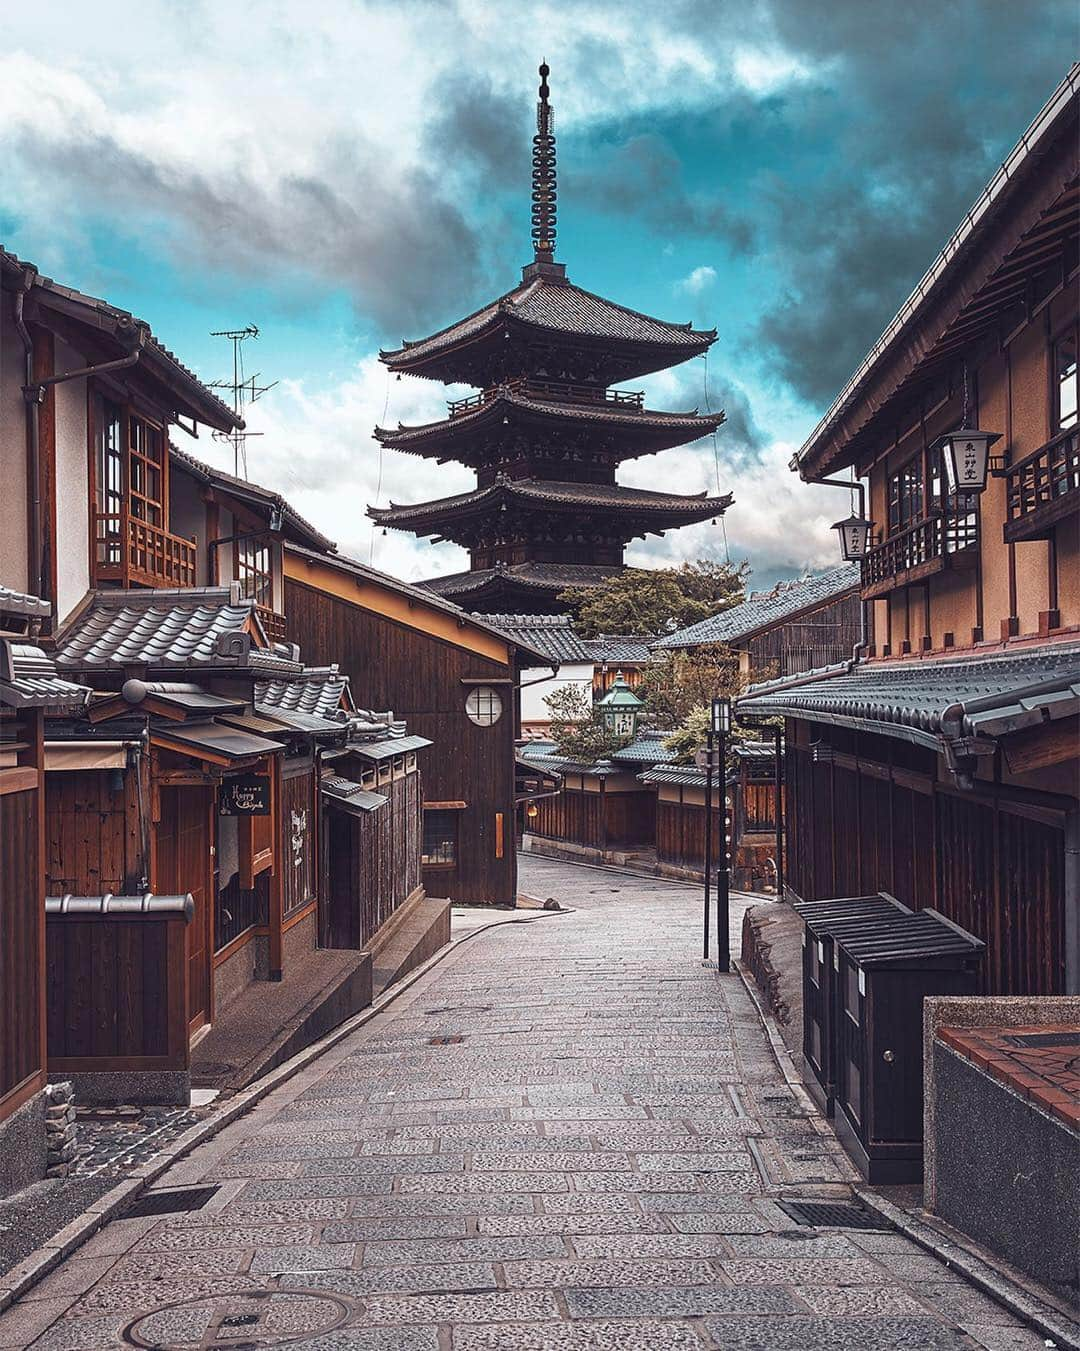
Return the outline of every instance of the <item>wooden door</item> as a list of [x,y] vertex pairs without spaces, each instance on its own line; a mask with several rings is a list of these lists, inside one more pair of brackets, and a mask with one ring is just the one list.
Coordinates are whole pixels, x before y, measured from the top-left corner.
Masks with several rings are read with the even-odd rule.
[[192,1033],[212,1020],[211,967],[212,945],[211,916],[209,792],[205,787],[183,786],[161,790],[161,819],[157,834],[157,893],[162,894],[182,894],[190,892],[194,900],[194,918],[187,928],[189,1029]]

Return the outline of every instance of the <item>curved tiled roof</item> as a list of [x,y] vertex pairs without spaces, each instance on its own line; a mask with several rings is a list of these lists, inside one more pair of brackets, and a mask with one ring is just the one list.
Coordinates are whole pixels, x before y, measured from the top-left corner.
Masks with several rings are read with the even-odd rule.
[[502,386],[490,400],[454,417],[412,426],[399,425],[398,429],[376,428],[374,434],[381,444],[406,450],[413,444],[475,433],[478,426],[493,422],[500,424],[508,408],[560,422],[586,422],[639,434],[640,439],[649,439],[643,433],[676,433],[681,439],[668,442],[674,445],[706,435],[724,422],[724,412],[702,415],[695,409],[677,412],[633,408],[623,404],[540,398],[533,394]]
[[650,660],[651,654],[649,644],[655,640],[651,636],[629,635],[601,635],[596,638],[584,640],[585,645],[591,654],[594,661],[606,663],[644,663]]
[[736,606],[655,641],[650,645],[655,650],[681,649],[717,642],[731,642],[772,627],[798,614],[811,610],[858,588],[861,576],[858,564],[841,566],[813,576],[779,584],[768,592],[754,593]]
[[586,646],[574,631],[569,616],[563,615],[503,614],[487,614],[487,621],[503,630],[516,641],[523,641],[536,650],[561,663],[592,664],[592,658]]
[[460,597],[467,601],[500,584],[513,590],[520,589],[542,595],[553,596],[568,588],[593,586],[623,570],[621,565],[599,565],[568,563],[527,562],[521,564],[449,574],[429,579],[419,585],[441,596]]
[[591,339],[601,339],[686,349],[687,356],[704,349],[715,339],[715,331],[694,331],[690,325],[671,324],[617,304],[559,279],[536,276],[527,278],[514,289],[462,319],[424,339],[405,343],[398,350],[381,352],[381,359],[393,369],[405,369],[427,357],[434,356],[508,319],[556,333]]
[[408,505],[392,504],[386,508],[368,507],[368,515],[378,523],[395,525],[428,520],[434,523],[455,512],[482,506],[501,497],[520,500],[526,504],[554,507],[620,509],[636,513],[699,517],[722,514],[733,500],[730,494],[712,499],[703,493],[691,496],[656,492],[613,484],[568,483],[531,479],[507,479],[484,488],[433,501]]
[[29,594],[19,592],[0,584],[0,614],[14,614],[33,617],[41,617],[50,615],[52,611],[51,603]]
[[341,673],[336,665],[323,668],[306,668],[299,678],[287,680],[260,681],[255,684],[255,705],[274,711],[299,712],[334,721],[344,721],[347,715],[341,701],[348,687],[348,677]]

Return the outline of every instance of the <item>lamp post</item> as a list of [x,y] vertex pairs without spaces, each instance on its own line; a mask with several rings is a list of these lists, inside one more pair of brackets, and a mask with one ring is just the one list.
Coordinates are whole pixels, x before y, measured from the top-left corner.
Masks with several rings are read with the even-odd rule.
[[[723,837],[718,869],[716,895],[718,958],[718,972],[725,973],[730,971],[730,859],[731,833],[730,800],[727,793],[726,756],[726,742],[731,729],[731,701],[724,696],[712,699],[710,715],[710,730],[715,748],[715,757],[720,769],[720,791],[723,808]],[[712,837],[711,814],[708,819],[708,839]],[[710,754],[710,776],[713,758]]]
[[631,738],[635,735],[641,710],[645,707],[644,701],[634,694],[625,680],[621,671],[618,671],[612,685],[596,705],[601,709],[606,730],[616,736],[625,736]]
[[608,758],[602,758],[593,767],[593,773],[599,781],[599,832],[601,861],[603,863],[607,850],[606,793],[606,777],[615,770],[615,766]]
[[873,523],[860,515],[853,515],[833,524],[832,528],[838,532],[840,539],[842,556],[845,561],[857,561],[865,557],[868,551],[870,535]]

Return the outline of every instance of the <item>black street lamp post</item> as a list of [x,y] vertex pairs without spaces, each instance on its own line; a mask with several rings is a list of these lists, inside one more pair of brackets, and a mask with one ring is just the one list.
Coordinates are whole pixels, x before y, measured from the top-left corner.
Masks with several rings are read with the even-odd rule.
[[[731,826],[730,803],[727,792],[726,755],[726,742],[731,729],[731,701],[724,696],[712,699],[710,721],[711,740],[715,749],[715,759],[720,771],[720,793],[723,810],[723,836],[718,863],[716,894],[718,958],[718,972],[725,973],[730,971],[730,870]],[[713,757],[711,749],[707,776],[707,796],[711,801],[711,794],[708,790],[711,779]],[[707,838],[711,840],[712,826],[710,809]],[[708,889],[708,865],[705,884]]]

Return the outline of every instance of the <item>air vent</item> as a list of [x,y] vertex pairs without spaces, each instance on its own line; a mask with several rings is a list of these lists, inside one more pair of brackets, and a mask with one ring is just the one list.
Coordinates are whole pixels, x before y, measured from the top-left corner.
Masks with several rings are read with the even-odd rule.
[[869,1230],[889,1230],[891,1225],[854,1202],[778,1201],[779,1207],[792,1219],[801,1225],[815,1227],[828,1227]]
[[147,1192],[140,1198],[123,1214],[123,1218],[137,1218],[201,1210],[220,1188],[214,1185],[201,1187],[170,1189],[164,1189]]

